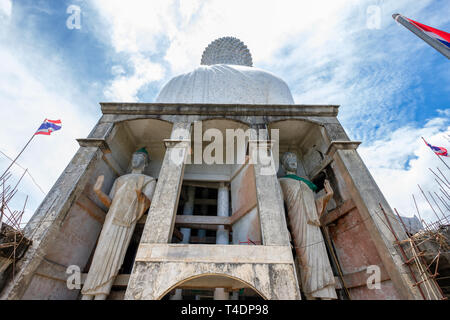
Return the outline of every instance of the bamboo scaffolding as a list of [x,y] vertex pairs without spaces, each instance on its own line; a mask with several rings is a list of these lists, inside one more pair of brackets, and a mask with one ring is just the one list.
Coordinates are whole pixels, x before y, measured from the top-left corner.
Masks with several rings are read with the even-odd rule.
[[[394,230],[388,217],[388,216],[384,210],[380,202],[379,206],[385,217],[385,218],[390,230],[394,237],[397,242],[399,242],[399,240]],[[413,279],[415,283],[418,283],[417,279],[412,269],[410,264],[406,264]],[[407,256],[402,246],[400,244],[398,245],[404,261],[408,260]],[[418,284],[418,289],[421,295],[424,300],[427,300],[420,284]]]
[[[424,259],[423,254],[419,249],[413,239],[409,235],[408,238],[412,255],[411,261],[415,261],[415,264],[420,273],[421,280],[419,283],[415,280],[418,287],[423,283],[429,298],[438,300],[445,299],[445,297],[441,289],[434,278],[435,278],[437,273],[437,268],[433,275],[431,275],[431,270],[428,268],[432,265],[429,266]],[[408,232],[403,220],[397,210],[398,209],[394,209],[394,211],[398,217],[405,232],[408,236]],[[436,293],[436,288],[439,293],[440,294]],[[422,266],[426,265],[426,269]],[[402,247],[399,243],[399,247],[402,248]],[[438,260],[439,258],[439,252],[438,254]]]
[[[12,252],[2,266],[2,268],[12,260],[12,270],[13,282],[15,278],[15,270],[17,254],[17,249],[24,240],[25,238],[21,227],[23,215],[25,211],[28,200],[28,196],[26,196],[23,206],[21,210],[11,210],[8,203],[14,198],[18,191],[18,187],[27,171],[26,169],[14,186],[7,184],[12,176],[12,175],[7,169],[0,178],[1,193],[0,196],[0,231],[8,242],[1,244],[1,248],[6,249],[4,248],[12,247]],[[3,223],[8,226],[3,229]],[[11,243],[11,237],[14,237]]]
[[[431,168],[427,168],[443,183],[447,188],[448,189],[450,189],[450,186],[439,177]],[[439,181],[438,183],[440,184]]]
[[436,216],[438,220],[439,222],[440,220],[440,219],[433,207],[423,191],[419,184],[418,185],[418,186],[424,197],[432,210]]
[[436,201],[432,195],[430,191],[429,194],[431,198],[438,208],[442,215],[445,220],[445,215]]

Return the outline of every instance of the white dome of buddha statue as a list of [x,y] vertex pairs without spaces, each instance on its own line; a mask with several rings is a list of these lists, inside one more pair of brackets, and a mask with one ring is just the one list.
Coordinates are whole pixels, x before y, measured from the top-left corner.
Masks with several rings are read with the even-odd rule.
[[266,71],[253,67],[251,54],[247,48],[239,39],[232,37],[222,37],[210,43],[203,53],[200,66],[191,72],[179,75],[171,79],[161,90],[155,101],[161,103],[203,103],[226,104],[294,104],[290,89],[282,79]]

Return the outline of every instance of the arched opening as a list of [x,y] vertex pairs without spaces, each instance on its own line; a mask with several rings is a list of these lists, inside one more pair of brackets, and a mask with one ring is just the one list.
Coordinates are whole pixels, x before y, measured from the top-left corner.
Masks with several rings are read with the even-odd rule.
[[128,171],[130,161],[132,153],[140,148],[145,147],[149,153],[150,161],[145,173],[155,178],[158,178],[160,170],[165,153],[164,139],[169,139],[172,131],[173,124],[166,121],[155,119],[138,119],[136,120],[130,120],[116,123],[112,131],[107,139],[108,144],[111,150],[111,156],[124,172]]
[[[136,119],[116,123],[111,132],[106,139],[109,148],[108,152],[104,153],[102,157],[102,162],[97,165],[109,169],[110,175],[106,175],[102,189],[104,193],[109,194],[112,185],[117,178],[123,175],[130,173],[130,162],[133,153],[139,149],[144,148],[147,150],[149,157],[149,164],[142,174],[158,179],[165,153],[164,139],[169,139],[172,131],[172,123],[156,119]],[[128,282],[128,278],[131,273],[147,216],[148,210],[141,219],[136,223],[121,266],[116,280],[113,285],[110,293],[107,299],[118,300],[123,299]],[[92,190],[92,184],[89,184],[85,191],[88,198],[97,203],[106,214],[109,210],[101,204]],[[88,261],[82,273],[88,273],[91,266],[93,257],[98,242],[92,250]],[[93,179],[105,174],[94,168]]]
[[[275,122],[269,124],[269,132],[271,133],[272,139],[276,138],[273,130],[278,130],[279,152],[279,158],[285,152],[289,151],[295,153],[299,161],[298,166],[298,175],[307,177],[310,179],[316,179],[320,172],[319,169],[324,159],[324,154],[326,153],[328,145],[324,139],[322,133],[323,127],[320,125],[310,121],[300,120],[283,120]],[[284,175],[283,169],[280,163],[278,174],[279,177]]]
[[223,274],[201,274],[181,281],[165,292],[160,298],[162,300],[262,300],[267,299],[258,290],[248,283],[235,277]]
[[[296,175],[309,180],[314,183],[317,187],[314,195],[316,199],[325,193],[324,182],[327,178],[334,187],[334,198],[329,201],[328,206],[336,207],[336,200],[339,196],[333,171],[330,166],[331,160],[326,154],[329,144],[325,137],[323,126],[310,121],[298,120],[285,120],[271,123],[268,128],[278,130],[279,144],[279,158],[286,152],[291,152],[297,154],[298,166]],[[339,276],[339,262],[334,258],[337,254],[327,225],[322,225],[320,230],[334,277]],[[295,239],[294,234],[298,234],[295,223],[291,224],[288,214],[286,216],[289,231],[291,234],[291,239]],[[301,279],[301,262],[296,250],[291,250],[296,264],[296,268],[299,270],[298,279]],[[280,162],[279,170],[277,174],[280,178],[286,175]],[[292,247],[296,246],[294,240],[291,240]],[[289,212],[285,205],[285,213]],[[341,297],[342,292],[337,291]]]

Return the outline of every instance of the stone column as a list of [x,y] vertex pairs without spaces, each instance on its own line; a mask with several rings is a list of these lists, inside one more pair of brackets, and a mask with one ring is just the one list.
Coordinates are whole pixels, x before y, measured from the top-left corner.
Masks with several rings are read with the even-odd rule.
[[[191,186],[189,186],[187,190],[187,200],[184,205],[183,211],[183,215],[193,215],[194,208],[195,192],[195,187]],[[183,238],[182,243],[189,243],[191,233],[191,229],[189,228],[180,228],[180,232],[183,234]],[[182,300],[182,289],[176,289],[176,290],[174,295],[170,297],[170,300]]]
[[[229,194],[228,187],[222,182],[218,190],[217,207],[217,216],[225,217],[229,216]],[[229,231],[225,229],[223,225],[217,227],[218,229],[216,235],[216,244],[229,244]],[[216,288],[214,292],[214,300],[229,300],[229,293],[225,292],[225,288]]]
[[[217,209],[217,216],[224,217],[229,217],[229,194],[228,187],[222,182],[218,190]],[[225,230],[224,226],[219,226],[216,235],[216,244],[229,244],[229,231]]]
[[171,240],[182,182],[184,171],[185,161],[190,145],[190,139],[191,123],[180,122],[174,123],[170,139],[165,139],[166,151],[153,198],[140,243],[169,243]]
[[[202,205],[201,206],[201,213],[203,216],[207,215],[208,211],[208,205],[204,204]],[[207,237],[206,236],[206,230],[204,229],[199,229],[197,232],[199,238]],[[203,200],[208,198],[208,189],[204,188],[206,189],[203,189],[201,195]]]
[[[176,215],[183,177],[186,157],[190,146],[191,122],[176,122],[173,126],[171,138],[164,141],[167,149],[165,155],[154,194],[145,225],[137,255],[142,254],[143,249],[141,245],[159,243],[166,244],[171,241]],[[125,296],[125,299],[141,299],[144,292],[150,290],[153,284],[141,281],[141,278],[145,276],[151,262],[143,262],[135,261]]]
[[182,289],[176,289],[175,292],[175,294],[170,297],[170,300],[182,300]]
[[252,126],[250,133],[250,160],[254,165],[256,190],[261,227],[262,239],[263,245],[290,245],[289,238],[284,209],[283,198],[278,180],[276,174],[276,168],[271,166],[271,164],[264,164],[261,159],[256,158],[259,155],[265,155],[265,160],[269,160],[274,164],[274,156],[272,153],[272,144],[269,140],[268,130],[264,124],[259,126]]
[[[194,208],[195,192],[195,187],[191,186],[189,186],[187,190],[187,194],[188,198],[185,204],[184,205],[183,211],[183,215],[193,215]],[[191,229],[189,228],[181,228],[180,230],[183,235],[183,238],[182,243],[189,243],[191,233]]]

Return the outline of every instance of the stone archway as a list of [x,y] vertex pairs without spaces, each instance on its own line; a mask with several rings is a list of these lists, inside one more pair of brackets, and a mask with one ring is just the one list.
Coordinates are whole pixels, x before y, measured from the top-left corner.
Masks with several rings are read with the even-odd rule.
[[[268,300],[257,288],[245,281],[235,277],[225,274],[204,273],[187,278],[177,283],[163,293],[158,299],[159,300],[169,298],[174,298],[175,295],[179,293],[180,297],[175,297],[175,299],[179,300],[183,299],[188,300],[192,298],[192,294],[199,293],[205,296],[205,292],[210,292],[210,297],[216,299],[224,299],[219,296],[218,298],[213,294],[215,288],[222,288],[226,295],[233,293],[233,299],[239,300],[239,298],[247,297],[253,300],[260,299]],[[181,290],[175,290],[180,289],[184,290],[183,298],[181,295]]]

